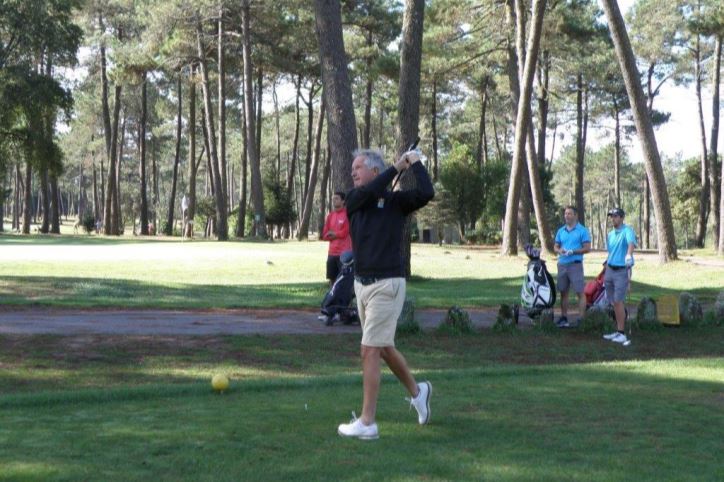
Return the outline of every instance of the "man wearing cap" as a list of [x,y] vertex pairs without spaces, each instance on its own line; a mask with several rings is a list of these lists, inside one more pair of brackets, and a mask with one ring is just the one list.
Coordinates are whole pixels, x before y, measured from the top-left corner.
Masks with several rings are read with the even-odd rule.
[[[575,327],[579,325],[586,308],[586,299],[583,293],[585,283],[583,265],[583,254],[590,252],[591,244],[590,234],[586,227],[578,222],[577,208],[568,205],[564,211],[565,224],[558,230],[555,239],[554,249],[558,256],[558,288],[561,295],[561,316],[556,323],[558,327],[563,328]],[[568,310],[568,299],[569,287],[573,288],[578,297],[579,311],[579,317],[575,323],[569,323],[567,318]]]
[[623,223],[625,214],[622,208],[614,208],[609,211],[607,216],[611,218],[613,229],[608,233],[607,240],[608,255],[604,283],[608,300],[614,307],[617,329],[612,333],[604,335],[604,339],[623,344],[628,344],[628,339],[625,334],[625,309],[624,302],[629,287],[631,270],[634,264],[633,253],[637,243],[635,233],[631,227]]
[[[409,392],[411,405],[417,410],[419,425],[427,424],[430,417],[430,399],[432,388],[428,381],[417,383],[403,356],[395,347],[394,339],[397,323],[405,299],[406,287],[400,247],[406,216],[427,204],[435,196],[432,183],[417,151],[407,151],[392,167],[387,167],[379,151],[364,149],[355,152],[352,167],[353,188],[347,195],[347,207],[355,259],[355,278],[354,287],[362,331],[361,352],[363,379],[363,400],[361,417],[353,419],[351,423],[338,425],[338,435],[366,440],[378,439],[378,429],[375,420],[381,377],[381,359]],[[416,180],[416,189],[389,191],[387,187],[397,175],[409,169]]]

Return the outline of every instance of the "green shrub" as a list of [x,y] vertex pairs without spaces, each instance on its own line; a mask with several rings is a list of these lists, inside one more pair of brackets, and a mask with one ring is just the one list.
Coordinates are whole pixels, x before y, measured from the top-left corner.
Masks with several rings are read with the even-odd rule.
[[701,323],[703,319],[703,309],[701,304],[695,296],[686,292],[682,292],[679,297],[679,304],[680,320],[682,325],[696,325]]
[[634,326],[638,329],[656,329],[661,328],[661,324],[658,319],[656,303],[651,297],[645,297],[640,300],[638,306]]
[[536,325],[542,332],[547,333],[557,333],[561,331],[554,322],[553,310],[543,310],[539,316],[538,321]]
[[614,329],[614,323],[607,309],[594,308],[588,310],[582,319],[580,329],[586,333],[600,333],[609,332]]
[[86,234],[90,235],[95,229],[95,219],[94,215],[90,212],[86,212],[84,215],[81,223]]
[[438,328],[438,332],[442,333],[459,334],[473,333],[473,326],[468,312],[457,306],[453,306],[448,311],[445,318]]
[[711,309],[706,311],[703,316],[702,325],[709,326],[722,326],[724,323],[724,317],[720,316],[715,309]]
[[493,330],[497,332],[510,332],[516,330],[516,326],[514,318],[513,310],[510,305],[505,304],[501,304],[500,308],[499,308],[495,323],[493,326]]
[[724,324],[724,291],[721,291],[718,295],[714,307],[714,313],[716,324]]
[[397,322],[396,335],[412,335],[420,333],[422,330],[414,315],[415,311],[415,298],[409,298],[404,301],[402,311]]

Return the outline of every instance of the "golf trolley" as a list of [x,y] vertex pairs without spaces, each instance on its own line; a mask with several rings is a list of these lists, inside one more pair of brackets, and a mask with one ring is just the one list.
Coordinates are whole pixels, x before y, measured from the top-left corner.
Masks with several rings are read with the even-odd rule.
[[336,321],[347,325],[359,322],[358,313],[356,307],[352,302],[355,297],[354,288],[354,257],[352,251],[346,251],[341,254],[340,259],[342,267],[335,281],[323,299],[321,306],[321,314],[318,318],[327,326],[332,326]]

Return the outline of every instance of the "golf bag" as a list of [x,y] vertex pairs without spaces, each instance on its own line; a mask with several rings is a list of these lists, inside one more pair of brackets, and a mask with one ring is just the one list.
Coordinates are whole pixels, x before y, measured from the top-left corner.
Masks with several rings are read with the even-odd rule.
[[589,309],[594,306],[605,308],[609,305],[604,284],[604,280],[606,268],[606,261],[603,264],[603,269],[594,280],[587,282],[584,288],[584,294],[586,298],[586,307]]
[[[605,275],[607,263],[608,262],[604,261],[602,270],[595,279],[586,283],[584,290],[584,294],[586,298],[586,310],[595,309],[599,309],[608,313],[611,319],[615,320],[615,313],[612,306],[607,297],[605,286]],[[628,310],[625,306],[625,314],[627,320],[628,318]]]
[[357,310],[351,301],[355,298],[354,287],[354,260],[352,251],[347,251],[341,254],[340,259],[342,267],[332,286],[322,301],[320,318],[327,326],[331,326],[336,322],[341,322],[344,324],[351,324],[359,320]]
[[534,318],[538,316],[543,310],[551,308],[555,305],[556,299],[556,291],[554,279],[547,269],[546,265],[544,260],[540,259],[540,250],[535,248],[531,245],[526,245],[525,250],[529,259],[521,290],[521,306],[526,309],[529,317]]

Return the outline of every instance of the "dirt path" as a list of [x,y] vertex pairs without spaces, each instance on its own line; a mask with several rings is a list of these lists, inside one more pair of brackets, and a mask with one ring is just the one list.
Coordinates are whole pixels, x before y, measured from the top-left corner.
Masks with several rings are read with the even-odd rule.
[[[360,329],[358,325],[346,326],[337,324],[332,327],[325,326],[317,319],[318,311],[306,310],[225,310],[203,311],[199,310],[183,311],[153,310],[69,309],[0,307],[0,334],[48,334],[71,335],[99,334],[120,335],[195,335],[246,334],[304,334],[357,333]],[[433,329],[445,318],[446,310],[417,310],[415,317],[424,329]],[[479,327],[490,327],[494,323],[497,309],[468,310],[474,324]],[[523,318],[520,324],[530,324],[530,320]]]

